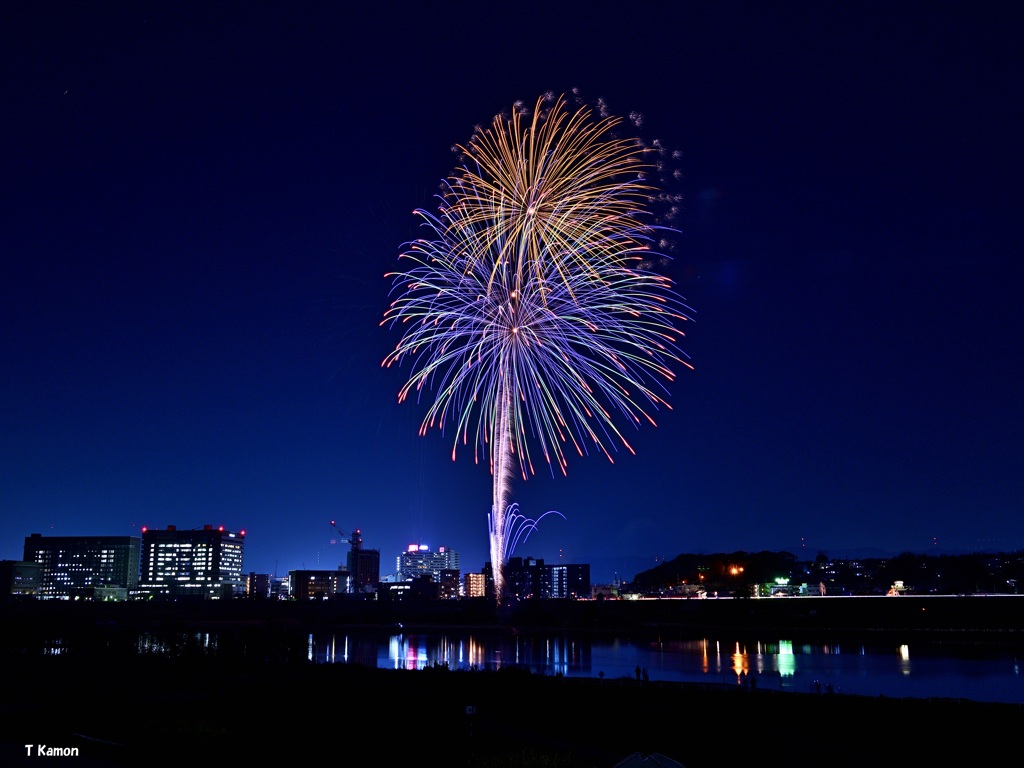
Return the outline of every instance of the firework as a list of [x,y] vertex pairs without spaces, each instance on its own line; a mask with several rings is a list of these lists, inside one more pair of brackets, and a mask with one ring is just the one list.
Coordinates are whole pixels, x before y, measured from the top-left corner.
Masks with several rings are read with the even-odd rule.
[[517,106],[508,118],[496,115],[489,128],[478,130],[467,146],[457,146],[467,160],[449,180],[450,187],[443,203],[453,214],[447,226],[475,228],[477,243],[493,264],[508,262],[516,265],[517,279],[526,279],[523,270],[528,263],[551,262],[566,281],[574,269],[597,278],[601,264],[618,261],[646,248],[648,229],[641,222],[653,190],[644,180],[654,167],[643,147],[633,138],[616,138],[613,133],[623,122],[612,115],[595,120],[586,106],[571,114],[564,99],[553,100],[542,96],[532,113]]
[[396,297],[384,315],[384,324],[403,326],[403,335],[384,365],[411,363],[412,373],[399,392],[399,401],[433,392],[420,432],[436,428],[454,433],[453,460],[460,445],[471,446],[476,461],[486,458],[494,481],[489,526],[491,559],[498,600],[503,598],[501,567],[508,554],[508,537],[514,528],[507,506],[511,477],[529,478],[540,463],[565,474],[570,454],[603,453],[610,461],[620,446],[633,450],[618,424],[654,423],[654,412],[663,407],[674,364],[688,365],[678,343],[689,312],[666,277],[649,270],[656,233],[644,207],[652,198],[644,173],[646,150],[636,142],[607,136],[617,122],[607,117],[595,121],[586,107],[568,115],[563,99],[549,106],[542,99],[528,122],[521,109],[478,132],[463,150],[464,163],[445,181],[437,212],[415,211],[429,236],[409,243],[401,255],[404,270],[389,274]]
[[505,530],[501,533],[504,543],[504,549],[502,553],[502,562],[507,562],[514,552],[519,543],[525,542],[536,529],[540,521],[549,515],[558,515],[564,519],[564,515],[558,511],[552,510],[545,513],[535,520],[520,514],[518,504],[512,503],[505,509],[504,522]]

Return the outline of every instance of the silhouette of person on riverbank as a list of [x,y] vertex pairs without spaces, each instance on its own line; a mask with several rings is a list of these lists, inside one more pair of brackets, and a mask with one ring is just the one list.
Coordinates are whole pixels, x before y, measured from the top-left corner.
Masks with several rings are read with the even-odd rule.
[[638,664],[635,669],[635,675],[636,681],[640,681],[641,679],[641,668]]

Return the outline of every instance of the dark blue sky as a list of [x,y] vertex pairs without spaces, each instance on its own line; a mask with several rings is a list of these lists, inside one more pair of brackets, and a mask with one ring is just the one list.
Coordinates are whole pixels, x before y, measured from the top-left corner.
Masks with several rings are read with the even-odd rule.
[[695,366],[672,385],[673,410],[635,436],[636,455],[575,460],[567,478],[541,476],[514,485],[514,497],[530,517],[557,510],[516,554],[595,564],[595,580],[624,576],[682,552],[805,548],[804,552],[1024,549],[1024,438],[1021,293],[1020,9],[993,3],[465,3],[347,5],[343,3],[7,2],[0,18],[0,558],[20,559],[26,535],[137,534],[142,526],[222,524],[247,531],[246,569],[271,572],[338,565],[345,545],[330,545],[332,518],[382,553],[382,572],[409,542],[454,547],[473,571],[485,562],[490,477],[468,454],[452,463],[448,436],[417,437],[423,407],[396,403],[403,372],[379,365],[398,337],[379,326],[401,244],[417,233],[412,208],[426,206],[455,160],[449,148],[516,101],[576,88],[620,114],[643,112],[646,132],[683,152],[681,243],[671,270],[696,317],[684,346]]

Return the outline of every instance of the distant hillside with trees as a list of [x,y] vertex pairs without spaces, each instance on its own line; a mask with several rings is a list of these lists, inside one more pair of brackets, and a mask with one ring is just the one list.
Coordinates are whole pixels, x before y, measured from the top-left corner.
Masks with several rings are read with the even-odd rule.
[[1018,587],[1024,587],[1024,552],[946,555],[917,554],[906,552],[890,558],[832,559],[823,551],[812,561],[799,561],[793,553],[767,551],[755,552],[737,551],[729,553],[701,554],[681,554],[638,574],[624,589],[647,594],[677,593],[686,586],[696,586],[711,594],[744,596],[763,593],[758,586],[779,583],[806,584],[813,590],[823,588],[830,595],[857,595],[886,594],[898,584],[901,594],[1018,594]]

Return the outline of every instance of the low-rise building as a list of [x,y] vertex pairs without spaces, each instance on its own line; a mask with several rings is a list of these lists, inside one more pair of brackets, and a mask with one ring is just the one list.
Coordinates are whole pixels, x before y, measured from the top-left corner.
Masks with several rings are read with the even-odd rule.
[[0,600],[34,598],[38,596],[42,575],[42,569],[40,564],[34,562],[3,560],[0,564]]
[[129,593],[138,587],[140,574],[140,538],[131,536],[43,536],[37,532],[25,538],[23,561],[38,564],[40,571],[37,593],[41,599],[126,599]]

